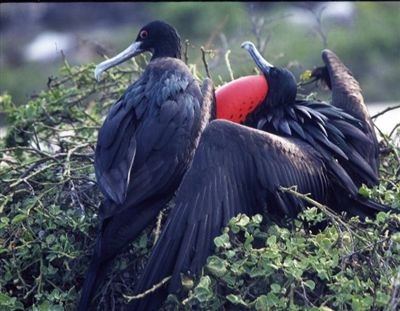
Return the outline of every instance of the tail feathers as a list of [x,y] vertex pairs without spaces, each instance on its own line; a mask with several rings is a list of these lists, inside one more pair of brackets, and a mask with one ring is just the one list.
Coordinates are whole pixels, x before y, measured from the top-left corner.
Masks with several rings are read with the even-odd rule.
[[98,258],[94,257],[87,271],[82,291],[81,295],[81,299],[79,304],[78,311],[87,311],[91,300],[95,293],[97,288],[102,284],[111,266],[112,260],[110,260],[103,262]]
[[157,201],[146,201],[140,206],[127,207],[120,212],[109,216],[104,220],[97,238],[96,244],[91,262],[88,269],[81,294],[81,299],[79,304],[78,311],[83,311],[88,310],[91,301],[94,295],[103,282],[108,272],[115,257],[146,228],[149,224],[153,223],[159,212],[169,200],[169,198],[163,198]]
[[377,213],[382,212],[389,212],[393,213],[400,214],[400,210],[394,209],[387,205],[381,204],[370,199],[361,196],[361,195],[357,195],[350,198],[350,203],[347,210],[349,211],[351,215],[358,216],[362,218],[370,217],[368,218],[374,218]]

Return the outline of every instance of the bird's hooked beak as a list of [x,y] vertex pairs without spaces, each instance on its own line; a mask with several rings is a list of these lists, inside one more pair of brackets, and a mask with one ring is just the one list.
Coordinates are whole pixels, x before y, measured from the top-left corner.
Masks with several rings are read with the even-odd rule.
[[246,41],[241,44],[241,48],[243,48],[247,50],[253,59],[256,64],[260,69],[263,73],[268,74],[270,70],[274,66],[265,60],[259,52],[253,43],[249,41]]
[[145,51],[141,48],[141,46],[142,42],[134,42],[134,43],[130,45],[130,46],[120,53],[112,58],[105,61],[97,65],[95,69],[95,77],[98,82],[99,80],[102,72],[103,72],[129,59]]

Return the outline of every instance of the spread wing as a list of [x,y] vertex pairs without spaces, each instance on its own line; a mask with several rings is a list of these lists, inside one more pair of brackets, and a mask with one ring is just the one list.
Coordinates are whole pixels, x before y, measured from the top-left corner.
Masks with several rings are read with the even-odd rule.
[[295,215],[303,206],[303,202],[292,196],[279,191],[279,186],[290,186],[297,185],[300,192],[307,193],[311,192],[316,199],[325,202],[328,195],[326,191],[328,183],[324,164],[319,156],[309,145],[298,140],[287,139],[222,120],[210,122],[203,134],[191,167],[183,179],[176,196],[176,204],[169,216],[164,229],[153,251],[143,275],[135,290],[136,293],[140,293],[158,283],[165,277],[173,275],[168,288],[164,287],[138,301],[132,301],[127,310],[156,310],[169,292],[177,290],[181,285],[179,276],[181,272],[199,273],[207,258],[213,250],[213,239],[221,233],[221,229],[228,224],[229,220],[240,212],[249,215],[260,213],[270,215]]
[[357,149],[362,150],[362,153],[367,161],[375,172],[378,173],[379,163],[379,147],[373,125],[363,98],[359,84],[350,71],[332,51],[326,49],[322,51],[322,57],[329,75],[329,83],[332,93],[332,105],[340,108],[352,116],[362,121],[365,133],[371,141],[367,144],[361,141]]

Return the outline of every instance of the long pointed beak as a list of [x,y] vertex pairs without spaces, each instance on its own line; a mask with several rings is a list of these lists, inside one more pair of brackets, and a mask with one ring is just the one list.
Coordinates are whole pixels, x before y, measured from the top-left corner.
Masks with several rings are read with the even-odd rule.
[[259,52],[253,43],[249,41],[246,41],[241,44],[241,48],[243,48],[247,50],[253,59],[256,64],[260,69],[263,73],[269,73],[270,69],[274,66],[265,60]]
[[97,65],[95,69],[95,77],[98,82],[99,80],[102,72],[103,72],[129,59],[145,51],[141,48],[141,42],[134,42],[134,43],[130,45],[130,46],[120,53],[112,58],[105,61]]

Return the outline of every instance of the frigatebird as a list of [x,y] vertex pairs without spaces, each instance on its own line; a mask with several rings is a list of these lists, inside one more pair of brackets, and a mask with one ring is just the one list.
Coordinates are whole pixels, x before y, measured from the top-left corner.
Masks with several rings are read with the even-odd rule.
[[[208,256],[214,251],[213,240],[228,223],[230,219],[240,213],[251,215],[258,213],[272,219],[294,217],[305,208],[305,203],[299,198],[280,190],[281,186],[287,187],[296,186],[299,193],[311,193],[312,198],[337,211],[346,211],[349,215],[370,216],[379,211],[390,212],[390,208],[358,195],[358,183],[363,182],[373,184],[377,182],[376,172],[358,148],[357,141],[367,144],[374,143],[368,133],[364,132],[364,127],[370,118],[367,114],[359,119],[349,113],[359,108],[350,106],[364,104],[350,99],[353,94],[350,89],[356,80],[349,74],[345,76],[340,73],[344,66],[331,66],[333,52],[323,51],[330,67],[330,80],[333,86],[341,82],[343,98],[333,95],[335,105],[314,101],[296,100],[296,80],[289,70],[273,66],[261,57],[253,44],[246,42],[243,46],[248,51],[262,71],[263,76],[241,78],[224,86],[216,92],[217,118],[228,119],[211,121],[203,133],[191,165],[177,191],[175,203],[141,278],[135,287],[135,294],[148,290],[168,276],[172,276],[168,284],[127,305],[126,310],[157,310],[169,292],[177,292],[181,286],[180,273],[199,274]],[[348,83],[341,81],[342,77],[349,79]],[[344,101],[341,110],[338,100]],[[338,92],[338,88],[333,88],[332,93]],[[336,56],[335,62],[341,62]]]
[[181,60],[181,43],[177,31],[166,22],[154,21],[141,28],[135,41],[125,50],[116,56],[99,64],[95,70],[95,76],[98,80],[102,72],[127,60],[143,52],[152,52],[152,57],[144,72],[125,92],[111,108],[99,132],[95,156],[95,171],[98,185],[105,198],[99,210],[100,223],[93,255],[83,286],[79,307],[80,311],[86,310],[96,290],[104,279],[114,257],[148,225],[152,223],[159,212],[172,197],[191,161],[202,131],[212,116],[213,90],[211,80],[204,81],[201,89],[185,64]]
[[363,131],[371,142],[365,145],[361,142],[354,142],[357,146],[357,150],[363,150],[362,154],[376,174],[378,174],[379,164],[379,147],[373,124],[364,101],[359,83],[353,76],[351,72],[332,51],[325,49],[322,53],[322,58],[324,62],[325,66],[315,68],[312,72],[310,82],[316,81],[320,81],[332,91],[332,105],[340,108],[349,114],[358,119],[362,122],[362,127]]

